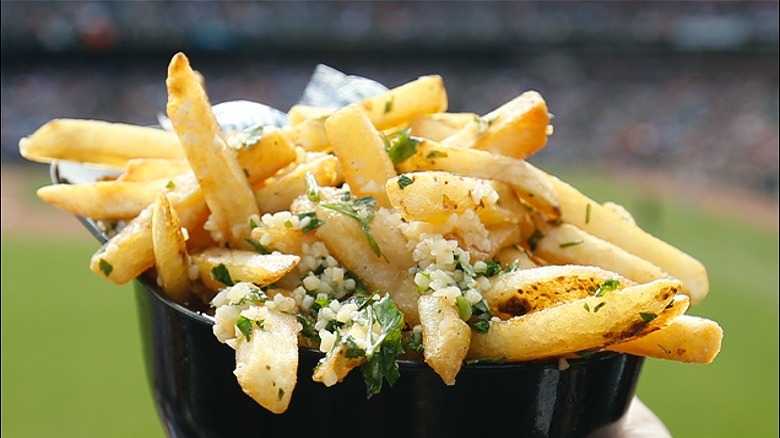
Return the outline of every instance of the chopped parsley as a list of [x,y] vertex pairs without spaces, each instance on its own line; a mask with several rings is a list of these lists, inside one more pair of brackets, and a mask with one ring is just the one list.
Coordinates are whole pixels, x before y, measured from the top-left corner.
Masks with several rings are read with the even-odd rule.
[[283,389],[279,388],[278,393],[277,395],[279,400],[280,400],[284,397],[285,393],[285,391]]
[[372,330],[368,330],[365,342],[365,361],[361,366],[361,370],[366,386],[367,399],[380,392],[385,380],[391,387],[401,375],[395,358],[404,352],[402,330],[404,326],[404,316],[389,297],[389,294],[377,300],[372,297],[360,296],[351,298],[362,302],[359,307],[367,319],[367,327],[373,327],[377,322],[381,330],[378,335]]
[[166,183],[166,188],[169,189],[173,189],[175,186],[175,182],[174,184],[173,180],[169,180],[167,184]]
[[488,333],[490,326],[490,320],[492,315],[485,301],[482,300],[472,305],[472,317],[469,323],[472,329],[479,333]]
[[599,297],[604,295],[609,292],[616,290],[620,284],[618,280],[614,279],[606,279],[595,291],[594,296]]
[[100,271],[107,277],[110,276],[111,272],[113,271],[113,267],[109,262],[102,258],[101,257],[98,263]]
[[241,332],[244,336],[247,342],[249,342],[251,338],[252,333],[255,327],[260,328],[260,329],[264,328],[264,320],[254,320],[246,317],[241,314],[237,319],[236,326]]
[[375,215],[375,206],[376,202],[373,197],[363,197],[365,198],[352,199],[348,198],[342,202],[332,203],[322,203],[320,206],[346,215],[356,220],[361,225],[361,230],[369,245],[372,251],[377,257],[382,256],[381,251],[377,243],[374,239],[370,232],[370,225]]
[[394,97],[396,96],[390,96],[392,97],[385,102],[384,113],[388,113],[392,110],[394,102]]
[[527,239],[527,243],[529,247],[532,251],[535,251],[538,244],[539,240],[545,237],[543,233],[537,229],[535,229],[531,236]]
[[462,320],[467,321],[472,317],[472,305],[467,299],[462,296],[458,296],[456,299],[456,307]]
[[245,241],[252,246],[257,253],[262,254],[270,254],[271,250],[265,246],[258,242],[254,240],[249,238],[245,238]]
[[417,138],[411,136],[411,130],[408,128],[397,131],[391,138],[385,138],[385,148],[394,165],[397,165],[414,155],[417,151],[417,146],[421,141]]
[[656,314],[647,312],[640,312],[639,315],[645,323],[649,323],[654,320],[657,316]]
[[590,223],[591,206],[589,202],[586,206],[585,219],[585,223],[588,224]]
[[559,248],[565,248],[574,246],[579,245],[583,243],[583,240],[575,240],[577,241],[572,241],[559,244]]
[[445,158],[449,156],[446,152],[438,150],[431,150],[426,156],[427,159],[441,158]]
[[422,331],[411,331],[408,336],[406,341],[404,344],[404,349],[407,351],[413,351],[421,355],[425,354],[422,341]]
[[607,302],[601,302],[593,308],[593,313],[597,313],[606,303]]
[[241,132],[241,142],[244,147],[251,147],[255,145],[262,137],[264,125],[260,124],[258,124],[248,127]]
[[411,185],[414,181],[414,179],[409,177],[405,174],[402,174],[398,179],[398,185],[401,190],[405,189],[407,186]]
[[319,186],[314,175],[310,171],[305,174],[306,191],[308,199],[312,202],[319,202],[320,199]]
[[212,267],[211,273],[213,278],[223,284],[227,286],[233,286],[234,284],[229,271],[227,267],[222,263],[221,263],[213,268]]
[[301,230],[306,233],[311,231],[319,227],[325,223],[317,217],[315,212],[305,212],[298,215],[299,220],[302,222],[308,217],[308,223],[302,227]]

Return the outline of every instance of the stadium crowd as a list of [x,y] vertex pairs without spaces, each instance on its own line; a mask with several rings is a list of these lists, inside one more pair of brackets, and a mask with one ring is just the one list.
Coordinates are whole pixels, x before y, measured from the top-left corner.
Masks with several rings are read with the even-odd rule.
[[[703,2],[708,8],[691,12],[689,2],[674,3],[675,7],[649,7],[639,12],[630,6],[606,8],[602,2],[574,8],[587,19],[574,19],[569,6],[541,7],[532,2],[499,2],[490,7],[477,7],[469,2],[405,7],[396,2],[347,2],[337,8],[338,2],[311,3],[308,8],[283,7],[284,2],[272,2],[264,8],[249,8],[244,2],[227,2],[221,6],[207,2],[183,2],[182,20],[169,21],[174,2],[116,2],[109,6],[101,2],[2,2],[2,160],[18,161],[17,140],[53,117],[93,118],[152,125],[165,105],[164,70],[171,53],[182,48],[204,75],[213,103],[234,99],[256,100],[284,110],[296,102],[317,63],[324,62],[347,73],[371,77],[391,87],[431,72],[443,75],[450,97],[450,110],[484,113],[527,89],[538,89],[548,102],[555,130],[549,145],[533,159],[565,165],[626,165],[666,170],[692,178],[730,184],[778,197],[778,63],[777,2],[747,2],[753,6],[734,10],[728,2]],[[414,15],[436,12],[444,12],[426,24],[425,33],[414,25]]]

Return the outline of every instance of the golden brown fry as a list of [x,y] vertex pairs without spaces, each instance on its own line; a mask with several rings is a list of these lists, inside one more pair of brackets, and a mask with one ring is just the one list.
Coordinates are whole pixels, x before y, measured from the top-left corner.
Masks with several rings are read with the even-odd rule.
[[205,286],[215,291],[238,282],[249,282],[261,286],[272,284],[291,271],[301,259],[296,255],[276,253],[268,254],[261,254],[250,251],[213,247],[192,254],[192,262],[198,266],[199,277]]
[[269,310],[263,319],[262,328],[255,325],[248,340],[243,337],[238,339],[236,346],[236,367],[234,373],[243,391],[271,412],[279,414],[287,411],[297,380],[298,357],[299,357],[297,337],[301,327],[295,316],[274,310]]
[[447,172],[435,171],[423,171],[410,173],[388,179],[385,184],[385,190],[392,206],[396,208],[407,221],[421,221],[433,224],[441,224],[454,214],[462,214],[467,211],[473,211],[479,216],[483,223],[490,224],[515,223],[519,220],[514,213],[497,206],[498,194],[489,182],[480,178],[466,177]]
[[346,181],[355,195],[359,197],[375,197],[378,206],[389,207],[390,203],[385,192],[385,182],[396,175],[395,169],[391,160],[385,151],[384,142],[380,134],[360,107],[351,104],[335,113],[326,120],[325,127],[328,138],[339,161]]
[[386,92],[366,99],[359,104],[377,129],[384,130],[408,123],[414,117],[425,114],[444,112],[448,106],[448,100],[442,77],[438,75],[428,75],[394,88]]
[[117,181],[138,182],[149,181],[159,179],[171,178],[177,175],[183,174],[191,171],[189,163],[185,158],[175,159],[153,158],[136,158],[128,160],[123,172],[117,179]]
[[42,187],[37,191],[38,198],[56,207],[78,216],[101,220],[123,220],[133,218],[154,201],[158,193],[164,190],[169,181],[165,180],[155,180],[142,182],[100,181],[92,183],[70,184],[55,184]]
[[491,279],[491,287],[482,294],[492,314],[502,319],[506,319],[531,313],[559,304],[582,299],[594,295],[600,290],[620,290],[635,283],[614,272],[591,266],[571,265],[551,265],[502,273]]
[[467,125],[458,133],[448,139],[442,140],[445,144],[463,147],[469,147],[519,159],[526,158],[544,147],[547,141],[550,118],[546,103],[540,94],[534,91],[527,91],[513,99],[486,115],[478,119],[471,125]]
[[251,188],[234,152],[228,148],[212,111],[210,102],[204,90],[184,53],[176,53],[169,64],[167,81],[168,97],[167,112],[187,157],[203,191],[204,196],[219,234],[217,240],[223,240],[233,248],[251,249],[245,240],[249,235],[249,217],[259,213]]
[[488,179],[505,183],[513,188],[518,197],[544,214],[551,218],[557,218],[561,213],[557,195],[552,184],[546,180],[545,175],[525,161],[474,149],[446,147],[433,141],[425,140],[417,145],[417,151],[415,155],[398,165],[399,172],[410,172],[424,170],[440,170],[467,176]]
[[448,137],[456,133],[466,125],[473,122],[480,117],[474,113],[461,112],[463,113],[442,113],[426,114],[418,116],[411,120],[409,125],[412,135],[439,142]]
[[[115,235],[92,256],[89,268],[94,272],[118,284],[123,284],[134,279],[154,265],[154,258],[151,225],[153,203],[143,210]],[[185,174],[173,179],[173,186],[167,193],[168,198],[179,217],[182,227],[189,229],[194,229],[202,227],[208,213],[201,190],[193,174]]]
[[300,147],[309,152],[329,152],[332,148],[325,131],[325,119],[320,118],[303,121],[297,124],[283,129],[283,134],[295,145]]
[[418,301],[418,310],[423,332],[424,361],[441,377],[445,384],[454,385],[456,377],[468,352],[471,338],[471,330],[467,323],[463,321],[455,307],[443,298],[430,295],[422,295]]
[[504,321],[491,320],[489,332],[482,334],[474,334],[468,357],[473,359],[484,358],[503,358],[510,361],[523,361],[562,356],[567,354],[600,349],[641,333],[652,319],[662,312],[673,299],[680,287],[679,280],[662,279],[647,283],[628,287],[599,296],[593,296],[548,308]]
[[616,272],[634,281],[642,283],[670,276],[654,264],[625,250],[617,245],[589,234],[575,226],[567,223],[559,225],[548,225],[544,223],[537,223],[537,229],[540,234],[535,242],[534,253],[551,264],[575,264],[597,266],[610,271]]
[[160,193],[153,205],[151,230],[157,281],[165,294],[176,302],[183,303],[187,301],[190,295],[191,286],[189,276],[190,258],[188,253],[185,239],[178,216],[164,193]]
[[339,108],[323,107],[301,104],[296,104],[289,109],[287,114],[288,122],[291,126],[295,126],[308,120],[317,119],[324,120]]
[[359,366],[365,362],[365,357],[351,358],[346,357],[346,350],[343,344],[339,344],[326,354],[326,355],[315,367],[312,377],[314,381],[322,383],[329,387],[341,382],[348,374],[351,370]]
[[162,129],[94,120],[68,119],[54,119],[43,125],[30,136],[20,139],[19,149],[22,156],[31,161],[48,163],[57,160],[67,160],[100,165],[122,170],[131,158],[184,158],[184,153],[175,134]]
[[635,339],[607,347],[611,351],[649,357],[672,360],[680,362],[706,364],[711,363],[720,351],[723,337],[723,330],[717,322],[711,320],[689,315],[680,315],[672,320],[666,327]]
[[546,176],[553,185],[561,206],[562,220],[572,224],[593,235],[610,242],[643,259],[682,281],[684,286],[683,293],[689,295],[693,304],[701,302],[709,290],[709,282],[706,269],[699,261],[677,248],[622,219],[611,211],[606,209],[600,204],[586,196],[570,185],[551,175]]
[[262,135],[256,143],[239,147],[236,153],[238,162],[243,169],[251,188],[257,188],[268,178],[274,175],[281,169],[293,163],[297,157],[295,147],[279,128],[268,127],[263,129]]
[[344,176],[338,160],[334,155],[318,153],[310,153],[306,160],[287,168],[280,174],[265,182],[265,184],[257,188],[254,192],[257,204],[261,211],[271,213],[289,209],[295,199],[306,192],[306,174],[310,172],[320,186],[338,186],[344,181]]

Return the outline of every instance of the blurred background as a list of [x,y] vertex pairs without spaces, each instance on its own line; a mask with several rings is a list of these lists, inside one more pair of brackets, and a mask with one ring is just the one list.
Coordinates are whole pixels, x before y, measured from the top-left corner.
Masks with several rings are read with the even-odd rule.
[[299,99],[315,66],[321,62],[350,74],[366,76],[393,87],[425,74],[443,75],[452,110],[486,113],[529,88],[541,92],[548,104],[555,129],[546,148],[528,160],[575,184],[598,201],[614,200],[627,206],[645,229],[699,258],[710,269],[711,296],[690,311],[720,321],[726,332],[723,351],[714,364],[703,366],[647,360],[638,394],[666,422],[675,437],[778,436],[778,2],[742,1],[652,2],[389,2],[253,2],[211,1],[34,2],[0,1],[2,127],[2,433],[8,436],[159,436],[163,433],[154,410],[141,359],[131,286],[117,287],[93,277],[86,265],[97,244],[73,219],[36,200],[34,190],[49,180],[46,166],[23,162],[17,151],[18,140],[54,117],[87,118],[152,125],[165,107],[165,71],[172,54],[183,50],[205,78],[212,103],[241,98],[259,101],[285,111]]

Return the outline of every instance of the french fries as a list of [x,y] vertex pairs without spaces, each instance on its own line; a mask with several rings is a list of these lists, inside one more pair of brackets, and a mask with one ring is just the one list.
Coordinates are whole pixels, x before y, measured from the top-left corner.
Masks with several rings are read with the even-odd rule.
[[19,140],[19,150],[22,156],[31,161],[47,163],[57,160],[66,160],[100,165],[121,170],[132,158],[183,158],[184,154],[177,137],[172,133],[161,129],[95,120],[65,119],[55,119],[45,124],[30,136]]
[[249,235],[248,217],[259,214],[250,185],[234,154],[227,146],[213,113],[206,93],[199,81],[199,77],[191,68],[185,54],[179,53],[173,57],[169,66],[166,83],[169,93],[167,112],[179,137],[181,145],[200,185],[219,234],[217,240],[226,242],[235,248],[250,248],[245,240]]
[[597,203],[568,184],[524,160],[546,145],[552,130],[547,104],[538,92],[525,92],[485,115],[447,112],[447,94],[441,76],[429,75],[338,109],[293,105],[285,127],[255,126],[223,133],[211,106],[203,77],[193,70],[184,54],[178,52],[167,67],[168,113],[174,131],[94,121],[54,120],[19,142],[21,154],[33,161],[71,160],[117,169],[116,178],[77,184],[55,184],[38,189],[39,198],[72,214],[96,220],[112,232],[90,261],[92,271],[120,285],[152,271],[162,292],[184,306],[205,300],[214,308],[214,336],[236,351],[236,378],[245,392],[271,413],[287,411],[296,384],[299,348],[319,348],[324,357],[312,372],[312,379],[331,387],[360,367],[369,397],[399,378],[396,358],[402,354],[422,359],[450,386],[468,360],[531,361],[566,359],[608,351],[694,363],[710,363],[720,351],[723,331],[716,322],[686,314],[709,289],[706,269],[696,259],[641,229],[628,210],[614,203]]

